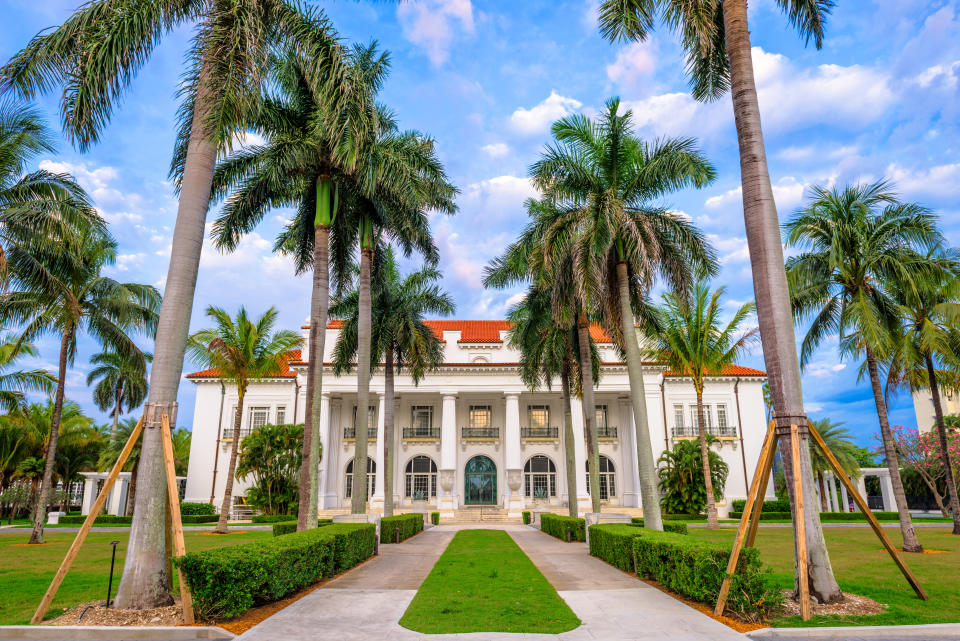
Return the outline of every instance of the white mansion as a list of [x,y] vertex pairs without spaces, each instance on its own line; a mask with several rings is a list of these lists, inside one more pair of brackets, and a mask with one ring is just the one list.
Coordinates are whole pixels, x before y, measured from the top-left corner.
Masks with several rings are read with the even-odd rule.
[[[563,413],[559,385],[533,392],[524,387],[517,373],[518,353],[505,345],[506,321],[427,321],[444,345],[445,363],[415,386],[407,374],[396,376],[395,504],[402,509],[412,507],[414,498],[446,514],[474,505],[498,505],[514,514],[534,503],[562,507],[571,491],[576,492],[582,510],[589,508],[582,412],[578,398],[571,403],[574,426],[577,485],[568,489],[562,440]],[[197,390],[185,501],[222,501],[231,440],[265,423],[304,422],[306,367],[305,350],[292,352],[281,375],[249,385],[239,435],[232,434],[237,400],[235,388],[222,384],[214,370],[188,374]],[[735,365],[721,376],[709,378],[703,397],[709,430],[720,439],[719,452],[729,466],[725,500],[720,505],[722,514],[729,510],[729,499],[746,497],[748,476],[752,476],[766,430],[762,394],[764,372]],[[595,397],[600,451],[601,496],[608,506],[640,506],[636,451],[627,372],[610,340],[597,328],[592,328],[604,364]],[[356,380],[353,376],[335,377],[328,363],[341,325],[335,321],[327,327],[320,430],[322,446],[319,481],[320,507],[325,510],[348,508],[352,482]],[[647,363],[644,370],[648,417],[655,458],[678,440],[695,438],[696,398],[690,380],[669,374],[661,364]],[[371,510],[383,505],[383,373],[372,377],[368,480]],[[239,479],[234,495],[242,495],[246,484]],[[305,349],[309,328],[303,328]]]

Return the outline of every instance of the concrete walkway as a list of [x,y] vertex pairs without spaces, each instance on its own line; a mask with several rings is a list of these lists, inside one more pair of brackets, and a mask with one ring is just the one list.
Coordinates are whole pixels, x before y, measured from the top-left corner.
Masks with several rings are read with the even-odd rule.
[[[672,641],[744,641],[745,637],[682,603],[589,555],[584,543],[565,543],[524,525],[439,525],[399,545],[381,545],[379,556],[336,579],[289,606],[239,637],[242,641],[297,641],[310,639],[403,641],[426,640],[592,641],[598,639],[613,641],[668,639]],[[479,633],[448,635],[425,635],[402,628],[398,623],[420,585],[457,530],[482,528],[506,530],[552,584],[583,623],[576,630],[557,635],[501,633]]]

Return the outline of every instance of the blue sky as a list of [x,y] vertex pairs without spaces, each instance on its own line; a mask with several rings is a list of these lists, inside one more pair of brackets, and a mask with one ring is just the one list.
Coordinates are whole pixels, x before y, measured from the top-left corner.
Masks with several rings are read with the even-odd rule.
[[[640,136],[694,136],[719,170],[715,184],[674,194],[663,203],[686,213],[709,234],[722,258],[722,273],[714,283],[727,285],[730,304],[753,300],[740,199],[737,147],[729,96],[709,105],[693,102],[685,83],[681,53],[672,33],[662,30],[645,44],[609,44],[598,35],[595,22],[596,0],[497,2],[462,0],[422,0],[402,3],[320,2],[345,40],[364,42],[375,39],[392,54],[393,70],[381,96],[404,126],[432,134],[453,181],[461,191],[457,216],[433,220],[447,289],[455,296],[459,318],[501,318],[515,291],[487,292],[480,284],[482,266],[508,243],[524,225],[523,200],[534,193],[525,178],[526,169],[549,138],[548,127],[554,119],[574,112],[595,113],[607,98],[618,95],[632,109]],[[892,178],[904,197],[937,210],[950,242],[960,244],[960,119],[960,2],[918,0],[841,2],[830,19],[823,49],[806,48],[771,0],[750,2],[754,57],[769,165],[782,220],[801,204],[807,186]],[[72,172],[93,196],[120,244],[120,257],[109,273],[119,279],[163,286],[176,207],[166,176],[174,135],[175,93],[190,29],[184,26],[167,37],[140,73],[97,147],[82,155],[63,142],[59,154],[38,161],[42,167]],[[276,305],[284,326],[297,329],[308,315],[309,282],[294,276],[290,261],[270,253],[273,240],[289,212],[277,211],[231,255],[221,255],[207,244],[202,257],[192,329],[204,327],[203,310],[210,303],[234,309],[242,303],[256,313]],[[878,427],[868,386],[856,380],[857,364],[840,362],[834,352],[835,340],[821,350],[803,375],[808,414],[844,421],[860,442],[867,445]],[[62,23],[78,0],[4,0],[0,36],[0,58],[6,59],[40,29]],[[95,413],[85,381],[88,357],[98,348],[83,338],[77,362],[68,379],[68,396]],[[195,399],[192,384],[182,383],[180,425],[189,428]],[[893,421],[907,425],[916,423],[906,395],[892,406]],[[40,340],[43,366],[54,367],[58,338]],[[39,101],[54,127],[59,113],[54,95]],[[744,363],[763,367],[759,348]]]

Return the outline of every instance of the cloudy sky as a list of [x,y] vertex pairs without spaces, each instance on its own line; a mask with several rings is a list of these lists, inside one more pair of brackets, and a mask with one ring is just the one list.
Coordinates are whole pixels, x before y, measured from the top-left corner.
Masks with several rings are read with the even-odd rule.
[[[392,54],[393,70],[381,98],[397,112],[402,126],[432,134],[452,179],[461,191],[458,215],[433,220],[447,288],[456,297],[458,318],[501,318],[515,291],[485,291],[480,284],[482,266],[505,246],[525,224],[522,201],[533,194],[525,172],[549,138],[549,125],[557,118],[576,112],[595,113],[607,98],[618,95],[633,111],[638,133],[645,137],[694,136],[718,169],[718,180],[707,188],[676,193],[663,203],[690,215],[712,239],[723,262],[716,284],[727,285],[730,304],[753,300],[742,217],[736,140],[729,97],[708,105],[694,102],[686,88],[681,54],[674,35],[662,30],[644,44],[610,44],[599,37],[595,22],[596,0],[541,1],[419,0],[401,4],[339,1],[321,3],[345,40],[364,42],[375,39]],[[755,66],[769,162],[781,219],[801,204],[808,185],[892,179],[904,197],[936,209],[951,243],[960,243],[960,130],[957,123],[960,106],[960,2],[940,0],[860,0],[840,3],[829,23],[823,50],[805,47],[771,0],[750,2]],[[40,167],[73,173],[94,197],[121,246],[111,276],[163,287],[177,203],[166,179],[174,132],[175,94],[191,29],[187,25],[167,37],[137,78],[98,146],[82,155],[64,142],[58,155],[40,160]],[[276,305],[284,326],[298,328],[309,312],[308,280],[295,277],[289,260],[271,254],[272,242],[288,212],[277,211],[231,255],[204,247],[192,328],[203,327],[202,310],[211,303],[233,309],[242,304],[257,312]],[[857,381],[857,364],[840,362],[833,351],[835,340],[820,351],[803,376],[809,414],[844,421],[860,442],[867,445],[878,428],[868,387]],[[79,0],[4,0],[0,36],[0,58],[6,59],[39,30],[63,22]],[[86,338],[68,383],[68,396],[95,413],[85,381],[88,357],[97,348]],[[182,383],[180,426],[191,426],[194,396],[193,385]],[[907,425],[916,423],[908,397],[892,407],[893,421]],[[58,339],[49,337],[39,343],[44,366],[55,364]],[[54,95],[39,102],[55,127],[59,110]],[[745,363],[763,367],[759,349]]]

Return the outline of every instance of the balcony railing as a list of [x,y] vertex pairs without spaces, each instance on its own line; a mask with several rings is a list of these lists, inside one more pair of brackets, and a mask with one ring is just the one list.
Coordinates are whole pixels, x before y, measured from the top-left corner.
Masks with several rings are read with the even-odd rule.
[[221,439],[225,441],[232,441],[237,433],[238,433],[241,440],[252,433],[252,428],[245,427],[235,431],[233,428],[225,428],[222,435]]
[[471,438],[490,439],[500,439],[500,427],[461,427],[461,437],[465,439]]
[[598,438],[610,439],[614,439],[618,437],[618,430],[617,426],[604,425],[606,426],[597,426],[597,434]]
[[[725,426],[707,426],[707,433],[717,437],[737,437],[737,430],[736,426],[730,425]],[[671,430],[672,436],[676,438],[695,438],[699,437],[699,428],[690,426],[674,426]]]
[[[343,438],[346,440],[356,440],[356,428],[352,427],[344,427],[343,434]],[[377,427],[368,427],[368,440],[375,440],[377,437]]]
[[554,426],[555,427],[521,427],[521,438],[527,439],[546,438],[555,439],[559,437],[559,428]]
[[402,439],[428,439],[439,440],[441,435],[441,431],[439,427],[402,427]]

